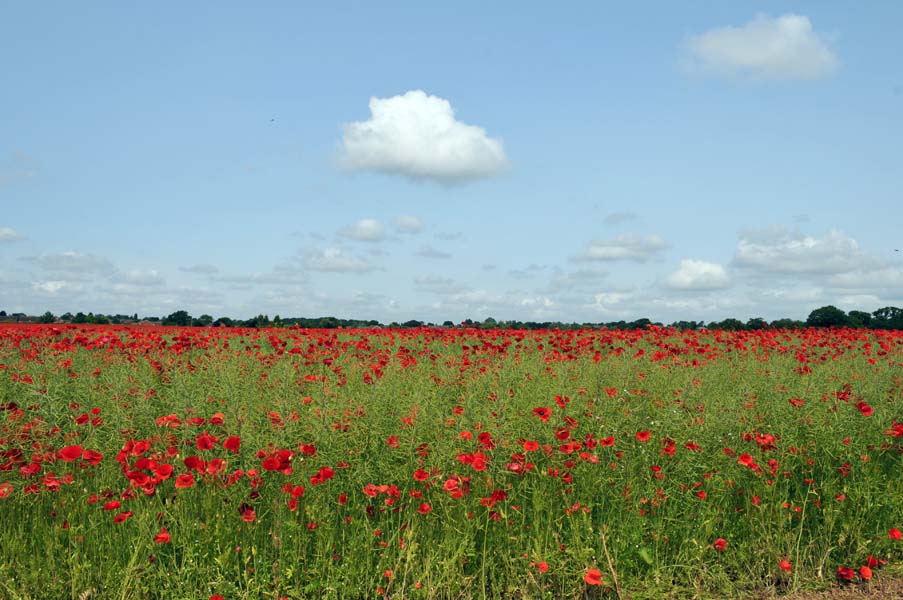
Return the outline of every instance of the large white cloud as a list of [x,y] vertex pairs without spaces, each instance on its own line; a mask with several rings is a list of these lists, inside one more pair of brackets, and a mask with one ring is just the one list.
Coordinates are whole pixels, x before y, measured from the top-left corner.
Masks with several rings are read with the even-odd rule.
[[665,279],[664,285],[670,289],[683,290],[694,290],[701,291],[723,289],[729,286],[729,278],[724,267],[718,264],[699,260],[686,259],[680,261],[680,267]]
[[778,227],[765,230],[752,230],[741,233],[733,262],[737,267],[774,273],[808,275],[824,275],[844,273],[861,269],[875,268],[877,261],[864,253],[860,248],[856,240],[837,230],[833,230],[823,238],[819,238]]
[[429,179],[448,184],[494,176],[505,170],[508,164],[501,139],[489,137],[483,128],[457,121],[451,105],[446,99],[428,95],[419,89],[389,98],[371,98],[369,104],[371,115],[370,120],[345,124],[342,145],[342,162],[347,168],[406,176],[415,179]]
[[377,242],[383,240],[385,233],[385,228],[379,221],[369,218],[365,218],[352,225],[340,230],[339,234],[345,237],[356,240],[361,241]]
[[584,253],[573,258],[576,262],[595,261],[623,261],[646,262],[668,247],[668,243],[661,237],[655,234],[646,236],[630,235],[622,235],[610,240],[598,240],[591,243]]
[[686,45],[694,67],[711,74],[782,80],[801,79],[813,79],[830,74],[837,68],[838,60],[821,35],[815,32],[808,17],[794,14],[786,14],[776,18],[760,13],[751,21],[739,27],[729,26],[712,29],[701,34],[689,38]]

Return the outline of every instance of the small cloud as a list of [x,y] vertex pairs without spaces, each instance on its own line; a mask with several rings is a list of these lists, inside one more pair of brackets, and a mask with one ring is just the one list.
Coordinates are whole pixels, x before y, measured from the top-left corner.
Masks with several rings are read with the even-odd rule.
[[40,294],[50,296],[55,296],[63,291],[70,293],[81,291],[80,286],[72,284],[71,282],[59,280],[53,280],[49,281],[43,281],[32,283],[32,290]]
[[164,278],[155,270],[142,271],[138,270],[132,270],[118,273],[113,279],[114,282],[128,284],[138,286],[161,286],[165,284]]
[[218,267],[208,264],[197,264],[186,267],[179,267],[179,270],[185,272],[202,275],[216,275],[220,271]]
[[365,218],[350,226],[344,228],[338,232],[340,236],[359,241],[377,242],[383,240],[385,232],[383,225],[379,222],[373,219]]
[[703,291],[723,289],[729,286],[729,279],[725,268],[721,265],[699,260],[686,259],[681,261],[678,269],[667,277],[664,283],[665,287],[677,290],[686,290]]
[[448,259],[452,258],[452,254],[439,250],[428,245],[424,245],[417,251],[417,255],[425,258],[434,259]]
[[440,232],[435,234],[435,238],[445,241],[454,241],[463,238],[463,232]]
[[0,242],[6,242],[17,241],[25,239],[24,236],[19,233],[13,229],[8,227],[0,227]]
[[38,173],[37,162],[33,157],[21,150],[16,150],[5,160],[0,161],[0,186],[17,182],[35,177]]
[[345,123],[342,144],[342,163],[349,169],[399,175],[417,180],[432,180],[445,184],[453,184],[498,175],[507,168],[508,162],[500,139],[490,138],[482,128],[456,120],[451,104],[445,99],[428,95],[420,90],[412,90],[403,95],[383,99],[372,97],[369,103],[371,117],[368,121]]
[[635,213],[629,212],[614,212],[604,216],[603,222],[607,225],[615,225],[634,220],[640,218]]
[[745,76],[760,79],[783,80],[814,79],[831,74],[837,68],[838,59],[819,34],[814,31],[808,17],[794,14],[786,14],[776,18],[760,13],[751,21],[739,27],[729,26],[712,29],[688,39],[685,45],[691,60],[691,68],[710,74],[726,76]]
[[471,288],[449,278],[422,276],[414,278],[414,283],[418,290],[427,292],[438,295],[449,296],[466,292]]
[[423,224],[421,220],[415,216],[405,215],[396,217],[395,221],[395,225],[398,230],[405,233],[419,233],[423,228]]
[[25,257],[21,258],[22,261],[34,264],[44,270],[54,272],[89,274],[105,274],[109,275],[115,273],[116,269],[108,259],[99,256],[72,251],[67,251],[62,253]]
[[331,247],[321,251],[309,253],[304,257],[304,266],[311,271],[329,272],[368,272],[376,268],[361,258],[349,255],[340,248]]
[[584,253],[572,259],[576,262],[601,261],[632,261],[642,263],[646,262],[668,247],[667,242],[657,235],[638,236],[634,235],[621,235],[612,240],[593,241]]

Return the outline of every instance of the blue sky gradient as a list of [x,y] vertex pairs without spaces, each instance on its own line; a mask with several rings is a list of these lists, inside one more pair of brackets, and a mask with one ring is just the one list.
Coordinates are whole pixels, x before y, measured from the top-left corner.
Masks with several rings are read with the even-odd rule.
[[[797,316],[826,304],[866,310],[903,303],[900,190],[903,183],[903,75],[900,71],[902,4],[890,1],[865,4],[812,2],[600,4],[426,3],[219,3],[207,6],[44,3],[6,3],[0,10],[0,308],[31,313],[77,311],[166,314],[175,310],[244,317],[258,313],[404,320],[519,319],[599,321],[648,317],[658,320]],[[398,137],[371,121],[370,98],[381,99],[406,133]],[[366,161],[347,134],[353,122],[373,132]],[[506,165],[496,167],[478,149],[500,142]],[[445,105],[455,110],[451,130],[433,132]],[[419,219],[419,231],[397,227],[402,215]]]

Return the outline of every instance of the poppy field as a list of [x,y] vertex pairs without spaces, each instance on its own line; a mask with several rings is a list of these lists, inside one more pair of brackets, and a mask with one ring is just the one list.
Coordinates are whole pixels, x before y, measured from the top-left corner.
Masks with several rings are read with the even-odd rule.
[[440,598],[717,597],[842,585],[868,587],[901,574],[903,551],[903,332],[844,329],[689,331],[651,327],[645,330],[513,331],[448,328],[339,330],[0,325],[0,598]]

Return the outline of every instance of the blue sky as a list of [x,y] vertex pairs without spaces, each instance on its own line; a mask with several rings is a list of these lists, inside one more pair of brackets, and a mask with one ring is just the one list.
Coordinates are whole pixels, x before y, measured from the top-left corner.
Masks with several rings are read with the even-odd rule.
[[889,1],[861,4],[816,2],[572,3],[565,9],[546,3],[333,3],[317,6],[296,3],[126,6],[120,3],[4,3],[0,13],[0,309],[33,313],[86,311],[162,315],[177,310],[240,317],[267,314],[437,321],[475,318],[599,321],[648,317],[658,320],[796,316],[826,304],[869,311],[903,303],[900,190],[903,183],[903,75],[900,71],[902,4]]

